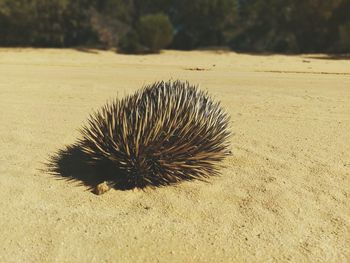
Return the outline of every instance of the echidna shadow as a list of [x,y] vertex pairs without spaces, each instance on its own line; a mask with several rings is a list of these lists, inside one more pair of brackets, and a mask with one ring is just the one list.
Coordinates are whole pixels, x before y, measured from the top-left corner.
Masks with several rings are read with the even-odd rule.
[[134,188],[134,186],[126,181],[124,172],[117,167],[111,162],[107,160],[101,160],[95,163],[91,163],[91,157],[82,150],[82,145],[78,142],[71,145],[67,146],[51,156],[46,164],[47,168],[46,172],[50,173],[52,175],[56,176],[56,178],[79,183],[86,186],[89,190],[93,191],[98,184],[104,181],[115,181],[114,188],[120,190],[129,190]]
[[191,85],[187,82],[175,81],[162,82],[146,86],[134,94],[107,104],[91,115],[87,123],[81,130],[82,137],[74,144],[61,150],[49,160],[49,169],[51,173],[66,179],[77,180],[91,188],[104,181],[115,188],[123,190],[135,188],[144,188],[148,186],[162,186],[174,184],[181,181],[200,180],[206,181],[210,176],[217,175],[223,159],[230,154],[229,147],[229,117],[222,107],[219,102],[213,101],[207,92],[202,91],[196,86]]

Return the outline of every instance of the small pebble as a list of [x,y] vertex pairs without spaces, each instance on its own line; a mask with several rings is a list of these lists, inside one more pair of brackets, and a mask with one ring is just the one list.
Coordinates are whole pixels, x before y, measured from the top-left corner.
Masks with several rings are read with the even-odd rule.
[[95,192],[97,195],[101,195],[107,192],[111,189],[109,185],[108,186],[107,182],[103,182],[96,186]]

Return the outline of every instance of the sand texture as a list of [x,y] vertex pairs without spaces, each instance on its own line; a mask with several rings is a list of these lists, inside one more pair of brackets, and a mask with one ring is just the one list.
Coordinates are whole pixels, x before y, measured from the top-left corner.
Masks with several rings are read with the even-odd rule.
[[[78,50],[0,49],[0,262],[350,262],[350,60],[313,56],[248,55],[224,52],[204,51],[187,52],[167,51],[157,55],[137,56],[118,55],[112,52]],[[69,181],[69,177],[83,178],[90,174],[73,145],[80,137],[79,129],[92,112],[114,97],[121,98],[154,81],[169,79],[188,80],[209,91],[215,99],[220,100],[231,116],[232,144],[233,155],[227,158],[221,176],[211,178],[209,183],[194,181],[163,188],[140,190],[112,190],[101,196],[96,195],[78,181]],[[61,176],[48,171],[47,161],[60,150]]]

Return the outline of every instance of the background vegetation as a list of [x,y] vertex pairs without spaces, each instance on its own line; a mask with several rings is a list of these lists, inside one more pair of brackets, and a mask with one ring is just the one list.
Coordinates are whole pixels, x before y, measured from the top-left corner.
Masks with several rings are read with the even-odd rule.
[[193,0],[189,1],[185,0],[0,0],[0,46],[31,46],[54,47],[89,46],[108,48],[115,47],[120,51],[129,53],[156,52],[163,48],[184,49],[186,50],[211,46],[228,46],[235,50],[243,51],[270,52],[350,52],[350,0]]

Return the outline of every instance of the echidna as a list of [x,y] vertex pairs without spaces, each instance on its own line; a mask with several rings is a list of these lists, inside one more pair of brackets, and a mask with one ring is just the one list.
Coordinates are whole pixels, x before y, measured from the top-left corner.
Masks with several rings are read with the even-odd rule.
[[[229,128],[229,115],[220,107],[220,103],[212,101],[208,94],[187,82],[175,81],[165,82],[161,81],[145,87],[134,94],[121,100],[117,100],[107,104],[100,110],[90,116],[89,124],[82,129],[83,138],[81,142],[83,151],[88,154],[93,162],[106,161],[113,163],[116,169],[115,180],[107,183],[108,187],[120,181],[132,187],[142,188],[148,185],[158,186],[172,184],[182,180],[203,179],[218,173],[218,164],[229,152],[228,146]],[[106,186],[106,182],[98,186],[97,192],[106,192]]]

